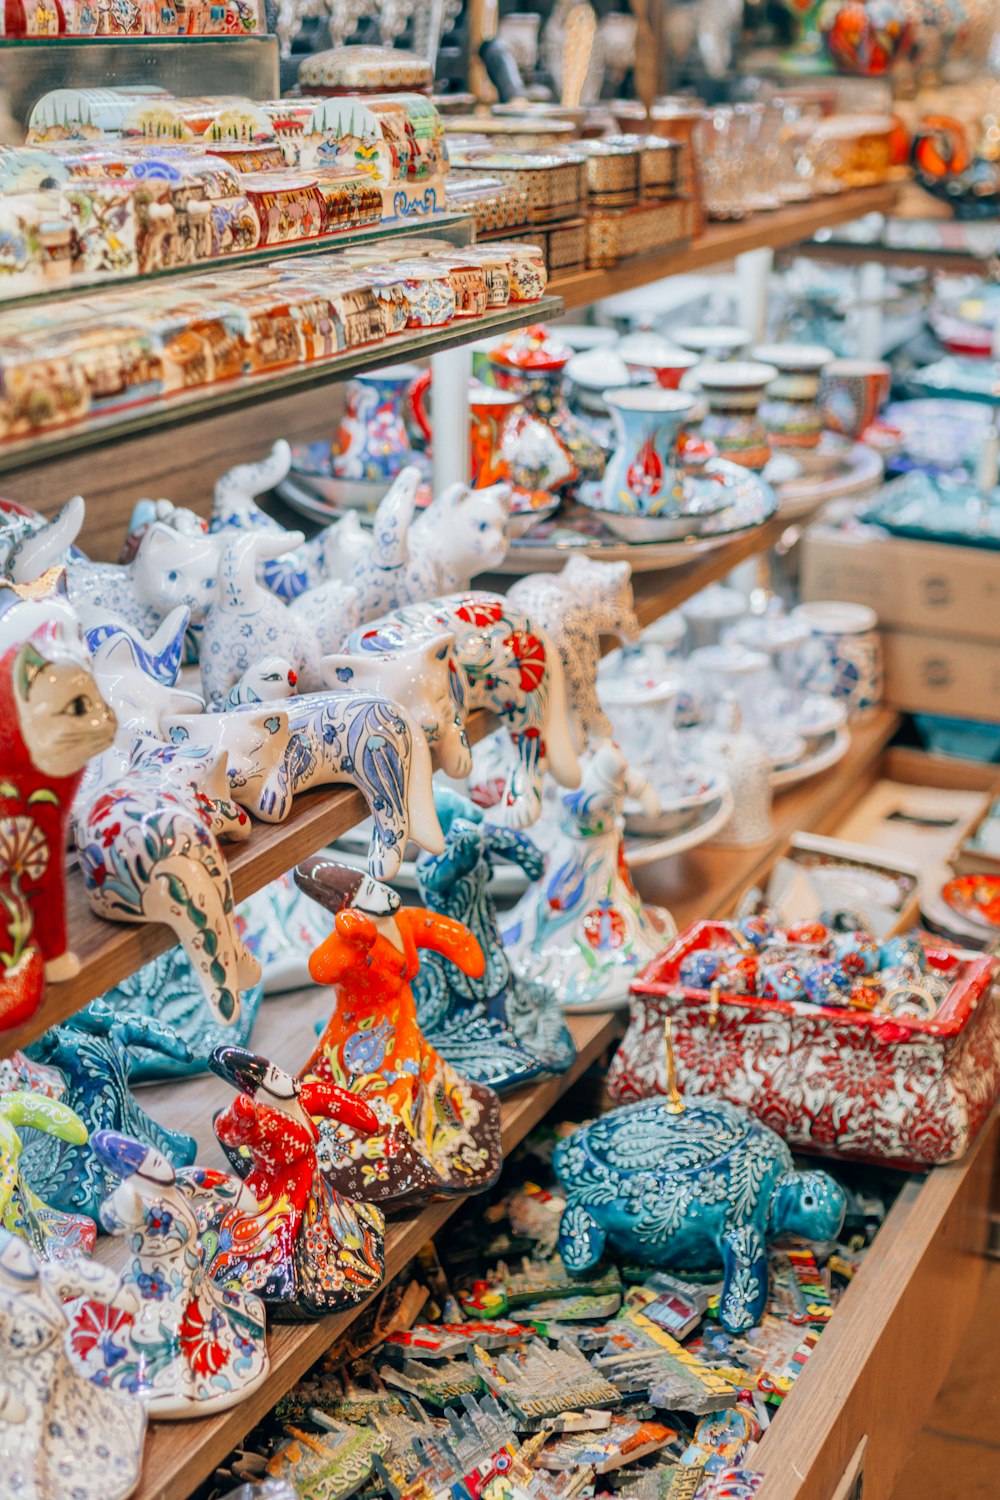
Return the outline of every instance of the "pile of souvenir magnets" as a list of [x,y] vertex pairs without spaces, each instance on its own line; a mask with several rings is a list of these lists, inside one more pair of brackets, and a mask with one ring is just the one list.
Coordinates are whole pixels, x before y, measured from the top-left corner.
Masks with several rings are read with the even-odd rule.
[[351,1494],[403,1500],[495,1500],[515,1494],[545,1500],[604,1495],[630,1500],[735,1500],[755,1494],[760,1480],[752,1458],[772,1415],[800,1372],[884,1217],[892,1179],[858,1167],[848,1167],[847,1218],[839,1241],[819,1244],[788,1240],[769,1248],[770,1296],[760,1323],[740,1337],[725,1332],[718,1321],[721,1272],[704,1268],[672,1273],[607,1258],[587,1276],[571,1276],[554,1250],[565,1203],[550,1169],[553,1150],[566,1128],[531,1136],[485,1207],[482,1200],[441,1243],[425,1249],[314,1369],[293,1388],[216,1475],[214,1494],[242,1500],[344,1500]]

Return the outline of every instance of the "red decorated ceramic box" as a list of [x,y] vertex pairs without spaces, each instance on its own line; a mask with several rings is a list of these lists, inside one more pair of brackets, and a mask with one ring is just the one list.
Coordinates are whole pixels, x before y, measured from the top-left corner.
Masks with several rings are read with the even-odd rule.
[[723,923],[699,922],[689,927],[632,982],[628,1031],[611,1065],[608,1082],[614,1100],[624,1103],[666,1092],[664,1020],[670,1017],[680,1085],[687,1098],[711,1094],[748,1109],[794,1147],[853,1158],[919,1168],[959,1158],[970,1146],[1000,1091],[1000,1017],[991,988],[995,962],[981,954],[924,943],[928,972],[950,980],[950,987],[932,1019],[922,1019],[686,987],[679,982],[680,963],[695,950],[732,946],[732,929]]

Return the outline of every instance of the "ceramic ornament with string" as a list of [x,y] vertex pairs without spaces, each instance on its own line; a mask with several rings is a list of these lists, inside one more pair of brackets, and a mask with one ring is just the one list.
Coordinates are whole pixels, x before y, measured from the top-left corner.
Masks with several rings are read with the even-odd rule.
[[627,1004],[630,979],[658,952],[675,929],[668,912],[644,905],[632,882],[622,848],[623,808],[627,797],[634,797],[653,816],[658,810],[658,798],[646,778],[633,771],[619,748],[608,740],[586,753],[580,789],[559,796],[558,823],[549,849],[544,877],[525,893],[504,926],[503,937],[516,971],[526,979],[554,987],[568,1012],[583,1011]]

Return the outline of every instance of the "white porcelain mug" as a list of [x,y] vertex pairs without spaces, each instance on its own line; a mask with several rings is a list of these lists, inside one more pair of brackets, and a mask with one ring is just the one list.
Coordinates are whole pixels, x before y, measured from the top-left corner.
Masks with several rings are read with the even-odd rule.
[[799,605],[792,613],[792,618],[806,623],[811,635],[800,651],[800,686],[808,691],[826,693],[844,703],[851,718],[875,709],[882,700],[883,668],[877,613],[868,606],[840,601],[816,601]]

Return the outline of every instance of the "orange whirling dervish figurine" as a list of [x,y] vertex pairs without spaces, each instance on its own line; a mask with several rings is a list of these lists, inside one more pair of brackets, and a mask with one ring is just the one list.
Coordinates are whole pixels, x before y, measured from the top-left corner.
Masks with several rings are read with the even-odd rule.
[[340,1189],[349,1195],[371,1201],[411,1201],[484,1190],[495,1182],[502,1162],[500,1104],[494,1091],[459,1077],[426,1040],[419,1027],[410,983],[419,969],[418,949],[430,949],[442,954],[473,978],[482,976],[486,962],[478,941],[461,923],[422,908],[402,908],[396,893],[367,876],[317,855],[295,870],[299,887],[334,914],[334,932],[311,956],[310,971],[317,983],[334,985],[338,1001],[318,1044],[299,1077],[346,1087],[364,1099],[378,1117],[379,1130],[363,1138],[332,1121],[319,1122]]

